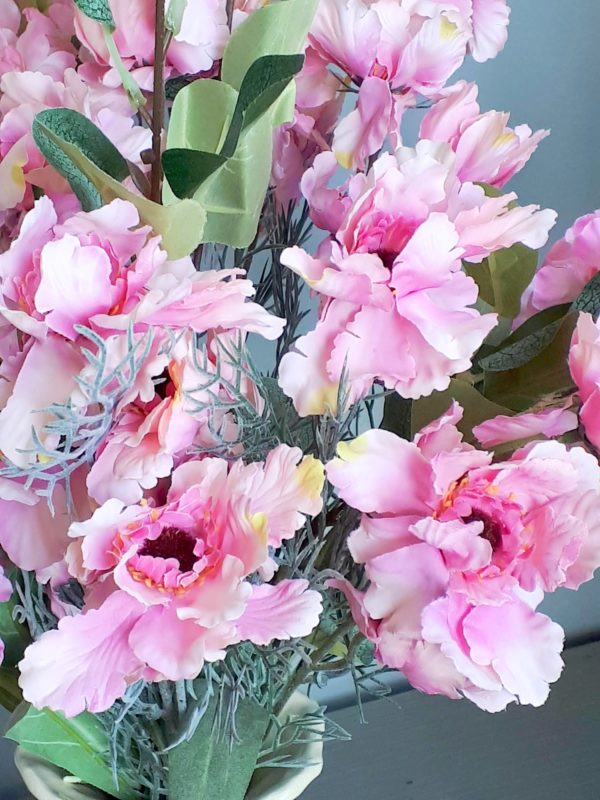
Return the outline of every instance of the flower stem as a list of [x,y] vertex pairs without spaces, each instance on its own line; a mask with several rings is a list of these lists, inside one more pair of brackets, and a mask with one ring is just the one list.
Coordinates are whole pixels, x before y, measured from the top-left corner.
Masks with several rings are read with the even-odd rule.
[[275,706],[273,713],[275,717],[281,712],[288,701],[293,694],[311,675],[315,671],[315,667],[320,663],[321,659],[327,655],[331,648],[335,644],[355,627],[355,621],[350,617],[342,623],[331,636],[326,639],[324,643],[311,654],[311,660],[309,664],[305,664],[299,668],[292,679],[286,687]]
[[155,202],[160,202],[161,195],[162,175],[161,153],[162,135],[164,119],[165,93],[164,68],[165,64],[165,0],[156,0],[155,9],[155,42],[153,88],[152,141],[153,159],[151,177],[151,199]]

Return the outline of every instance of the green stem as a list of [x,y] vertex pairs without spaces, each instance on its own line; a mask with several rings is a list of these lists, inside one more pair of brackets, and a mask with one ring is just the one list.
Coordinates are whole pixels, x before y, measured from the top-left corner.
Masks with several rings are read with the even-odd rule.
[[297,670],[293,678],[286,687],[275,706],[273,713],[276,717],[281,712],[286,704],[293,694],[311,675],[323,657],[325,657],[331,648],[335,644],[355,627],[354,619],[349,618],[338,627],[334,634],[324,641],[324,643],[311,654],[311,660],[310,664],[305,664]]
[[145,104],[146,100],[140,88],[129,72],[122,59],[115,43],[113,33],[108,26],[103,26],[104,37],[107,47],[111,64],[117,71],[131,103],[133,107],[137,110],[141,109]]

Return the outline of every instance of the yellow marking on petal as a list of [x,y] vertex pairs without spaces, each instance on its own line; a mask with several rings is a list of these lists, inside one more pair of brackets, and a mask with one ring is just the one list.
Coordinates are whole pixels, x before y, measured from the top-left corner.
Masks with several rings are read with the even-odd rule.
[[453,38],[457,35],[458,31],[458,26],[454,23],[449,20],[445,17],[441,18],[440,30],[441,38],[444,40],[449,40]]
[[351,152],[339,151],[335,151],[335,156],[338,163],[342,168],[350,170],[352,168],[353,158]]
[[309,497],[317,497],[321,494],[324,483],[324,468],[322,463],[312,455],[305,457],[297,468],[296,473],[299,485]]
[[38,463],[44,464],[48,464],[52,462],[53,461],[53,457],[43,454],[39,454],[37,458]]
[[262,512],[258,512],[249,516],[250,523],[256,532],[262,544],[266,547],[268,539],[268,518],[266,513]]
[[12,167],[10,171],[10,176],[13,183],[22,191],[25,187],[25,178],[22,166],[24,165],[17,161]]
[[349,442],[339,442],[337,449],[337,453],[339,457],[348,462],[354,461],[364,455],[368,450],[368,437],[364,434]]
[[496,138],[493,144],[493,148],[501,148],[518,138],[512,131],[505,131]]

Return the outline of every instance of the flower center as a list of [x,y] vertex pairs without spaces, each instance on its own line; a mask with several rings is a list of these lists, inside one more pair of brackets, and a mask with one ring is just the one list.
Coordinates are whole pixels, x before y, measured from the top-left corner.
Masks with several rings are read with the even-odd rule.
[[463,522],[466,524],[478,521],[483,523],[483,530],[479,535],[490,543],[493,553],[501,547],[503,536],[505,532],[504,525],[499,520],[495,519],[484,512],[475,509],[468,517],[463,518]]
[[192,534],[176,527],[166,527],[156,539],[146,540],[138,555],[164,559],[173,558],[178,559],[180,571],[185,572],[192,571],[198,559],[194,551],[197,540]]

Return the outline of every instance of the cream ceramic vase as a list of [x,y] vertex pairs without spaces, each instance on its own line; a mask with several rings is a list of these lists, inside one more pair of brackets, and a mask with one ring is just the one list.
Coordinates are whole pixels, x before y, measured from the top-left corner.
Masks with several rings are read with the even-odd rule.
[[[297,800],[312,781],[318,777],[323,768],[323,742],[319,740],[293,745],[287,752],[295,758],[302,758],[310,765],[299,769],[271,768],[259,768],[255,772],[246,796],[245,800]],[[15,757],[15,763],[30,794],[36,800],[107,800],[107,795],[98,790],[83,784],[77,783],[61,769],[38,757],[18,747]],[[300,692],[296,692],[284,708],[279,717],[282,722],[316,711],[317,705]]]

